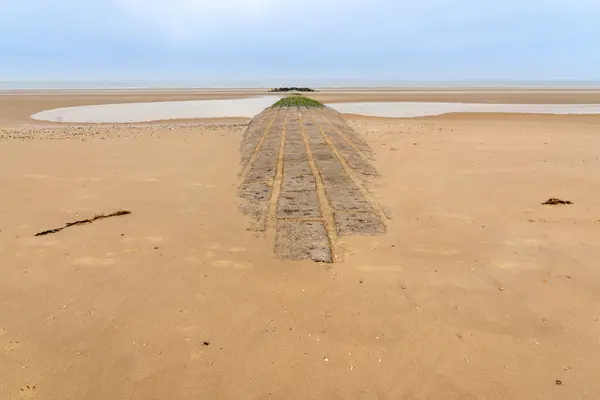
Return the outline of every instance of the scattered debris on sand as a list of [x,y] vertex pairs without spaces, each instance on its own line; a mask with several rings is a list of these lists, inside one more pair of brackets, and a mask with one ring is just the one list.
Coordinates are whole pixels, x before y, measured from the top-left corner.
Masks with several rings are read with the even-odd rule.
[[546,201],[547,202],[542,203],[542,205],[570,205],[575,204],[572,202],[567,200],[563,200],[556,198],[551,198]]
[[42,236],[59,232],[67,228],[72,226],[85,224],[92,223],[97,220],[109,218],[119,216],[127,215],[131,214],[131,211],[122,210],[109,214],[101,214],[97,215],[92,218],[88,219],[80,220],[73,222],[67,223],[62,227],[44,231],[38,233],[34,236]]
[[87,140],[93,138],[105,139],[112,138],[130,137],[134,138],[151,136],[179,132],[196,134],[209,132],[224,131],[241,134],[248,125],[247,123],[231,123],[227,122],[217,123],[206,123],[146,123],[124,124],[101,124],[67,125],[62,126],[20,127],[0,128],[0,142],[11,140],[63,140],[70,139]]

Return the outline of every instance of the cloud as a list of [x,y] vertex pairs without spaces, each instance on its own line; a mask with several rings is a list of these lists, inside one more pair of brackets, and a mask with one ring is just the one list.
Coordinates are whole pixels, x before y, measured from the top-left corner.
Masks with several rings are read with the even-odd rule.
[[266,22],[277,11],[278,2],[274,0],[122,0],[118,3],[127,14],[141,22],[145,23],[167,35],[179,38],[192,36],[197,33],[205,31],[234,29],[240,25]]
[[368,0],[305,0],[298,2],[283,0],[115,0],[122,10],[137,20],[145,23],[163,33],[178,38],[184,38],[213,31],[242,30],[249,25],[260,30],[269,25],[276,26],[283,20],[288,27],[292,24],[294,29],[302,30],[313,21],[328,18],[341,17],[346,12],[368,4]]
[[551,24],[555,21],[571,21],[576,29],[579,24],[595,24],[600,14],[600,1],[596,0],[408,0],[305,0],[301,1],[281,0],[84,0],[0,0],[0,20],[10,25],[18,18],[23,23],[39,24],[40,20],[66,22],[70,24],[104,26],[113,32],[119,31],[128,32],[134,29],[141,34],[150,34],[178,40],[193,39],[211,34],[228,35],[246,35],[255,32],[268,32],[263,36],[295,34],[304,30],[308,37],[312,33],[326,40],[331,38],[354,40],[359,36],[374,37],[380,33],[397,36],[408,33],[435,32],[443,31],[447,34],[453,29],[463,32],[465,24],[492,23],[505,23],[508,31],[515,21],[538,25]]
[[465,24],[476,24],[480,22],[505,22],[509,30],[512,19],[517,20],[529,19],[528,23],[543,24],[552,24],[554,20],[568,20],[574,22],[591,19],[591,15],[600,16],[600,2],[596,0],[506,0],[502,1],[484,0],[307,0],[300,1],[276,0],[112,0],[125,13],[151,30],[165,36],[179,39],[192,38],[210,33],[228,34],[232,32],[259,31],[268,31],[270,26],[273,34],[285,34],[275,29],[284,29],[289,32],[316,29],[325,36],[356,38],[359,32],[367,36],[381,31],[394,35],[427,31],[438,32],[444,28],[455,28],[462,31]]
[[125,11],[136,17],[145,18],[159,25],[168,24],[176,24],[185,26],[197,23],[222,23],[227,21],[236,22],[254,20],[266,17],[277,3],[272,0],[169,0],[123,0],[118,2]]
[[305,0],[301,1],[281,0],[0,0],[0,52],[8,62],[0,63],[0,73],[17,75],[28,69],[33,75],[52,66],[65,74],[73,70],[82,74],[92,69],[138,75],[138,71],[170,71],[169,76],[178,76],[178,70],[198,75],[206,71],[222,74],[259,73],[270,76],[277,71],[287,74],[296,74],[298,70],[315,75],[328,71],[353,74],[357,71],[366,75],[379,71],[382,75],[408,77],[426,73],[435,77],[459,74],[503,74],[511,68],[514,76],[543,70],[549,75],[567,75],[572,70],[580,71],[579,75],[597,76],[600,59],[600,0]]

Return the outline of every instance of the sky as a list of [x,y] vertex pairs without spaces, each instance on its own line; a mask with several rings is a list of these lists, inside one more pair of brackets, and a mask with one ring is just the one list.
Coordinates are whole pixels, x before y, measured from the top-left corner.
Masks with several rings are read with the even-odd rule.
[[415,82],[421,81],[548,80],[600,80],[600,0],[306,0],[300,1],[278,0],[0,0],[0,80],[187,80],[302,84],[306,82],[352,80]]

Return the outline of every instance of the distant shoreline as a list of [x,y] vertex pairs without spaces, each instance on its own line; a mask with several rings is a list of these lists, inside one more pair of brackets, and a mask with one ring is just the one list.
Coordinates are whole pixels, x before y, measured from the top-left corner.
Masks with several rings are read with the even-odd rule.
[[[429,93],[463,94],[468,93],[488,93],[492,94],[513,93],[600,93],[600,85],[595,87],[571,86],[497,86],[406,86],[402,87],[384,86],[378,87],[374,86],[368,87],[314,87],[318,91],[308,93],[309,96],[314,96],[340,94],[363,94],[374,93],[408,95],[408,94]],[[165,95],[172,94],[198,94],[203,95],[220,94],[229,97],[238,95],[242,97],[261,95],[269,95],[286,94],[279,92],[272,92],[270,88],[211,88],[207,87],[203,88],[95,88],[22,88],[4,89],[0,87],[0,95],[17,95],[40,94],[61,95],[70,94],[75,95],[96,94],[103,95],[138,94],[142,95],[149,94]]]
[[131,91],[167,91],[171,90],[184,91],[203,91],[207,90],[230,91],[261,91],[293,84],[297,86],[305,86],[321,90],[449,90],[460,89],[483,90],[489,89],[504,90],[600,90],[600,80],[513,81],[459,81],[447,82],[443,81],[417,82],[372,81],[318,82],[304,82],[300,79],[297,85],[290,78],[290,82],[283,84],[277,81],[273,82],[254,82],[250,83],[230,82],[170,81],[6,81],[0,81],[0,92],[13,91],[58,91],[71,90],[76,91],[83,90],[118,91],[122,90]]

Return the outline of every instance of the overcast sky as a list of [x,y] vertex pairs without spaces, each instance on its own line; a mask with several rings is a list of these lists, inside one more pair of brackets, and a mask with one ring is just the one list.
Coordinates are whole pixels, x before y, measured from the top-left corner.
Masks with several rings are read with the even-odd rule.
[[406,81],[508,79],[517,80],[600,79],[600,0],[307,0],[299,1],[277,0],[0,0],[0,80],[55,79],[145,79],[260,80],[294,78],[298,80],[359,78]]

